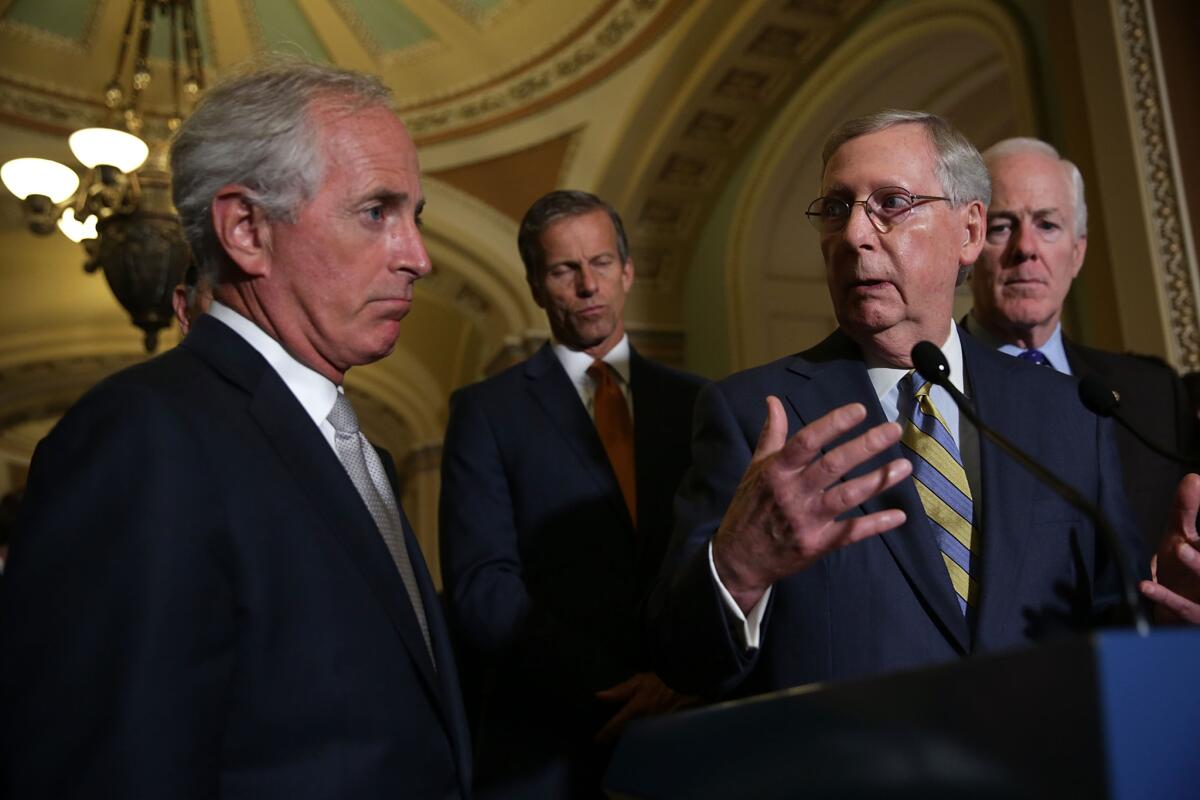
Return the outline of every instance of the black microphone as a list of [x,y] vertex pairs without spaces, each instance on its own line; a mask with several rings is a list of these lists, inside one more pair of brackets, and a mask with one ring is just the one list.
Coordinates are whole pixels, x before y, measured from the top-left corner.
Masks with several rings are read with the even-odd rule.
[[1122,589],[1122,601],[1138,634],[1145,637],[1149,634],[1149,625],[1139,601],[1139,596],[1128,565],[1127,554],[1105,516],[1097,507],[1070,485],[1053,474],[1034,459],[981,420],[965,397],[950,381],[950,367],[942,351],[935,345],[927,341],[920,341],[912,348],[911,356],[914,367],[928,381],[946,390],[962,414],[975,425],[979,432],[1016,462],[1048,486],[1073,506],[1085,514],[1099,532],[1112,557]]
[[1164,458],[1191,468],[1200,468],[1200,460],[1168,450],[1149,439],[1120,413],[1120,396],[1100,378],[1090,374],[1085,376],[1079,381],[1078,390],[1080,399],[1086,408],[1099,416],[1113,418],[1147,448]]

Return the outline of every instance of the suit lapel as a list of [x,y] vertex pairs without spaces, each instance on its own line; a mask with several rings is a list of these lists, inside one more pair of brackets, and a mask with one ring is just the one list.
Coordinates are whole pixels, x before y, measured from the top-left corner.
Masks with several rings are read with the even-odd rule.
[[[904,525],[879,537],[955,646],[963,653],[969,652],[969,631],[954,594],[947,571],[913,481],[909,479],[864,503],[860,508],[864,515],[893,507],[903,510],[908,518]],[[833,446],[886,421],[857,346],[840,332],[836,332],[814,349],[790,362],[788,369],[804,380],[791,382],[797,388],[787,393],[787,399],[799,417],[801,427],[856,398],[862,400],[867,408],[867,417],[863,424],[838,441]],[[866,473],[904,455],[897,444],[853,470],[845,477],[852,478]]]
[[1073,376],[1080,378],[1089,374],[1096,374],[1106,378],[1109,374],[1105,364],[1089,359],[1088,354],[1064,336],[1062,340],[1064,351]]
[[[324,522],[323,529],[337,541],[386,611],[439,708],[443,705],[442,694],[411,604],[393,560],[366,507],[332,449],[287,386],[254,349],[233,331],[211,317],[201,316],[187,341],[189,347],[225,376],[239,385],[250,397],[249,412],[298,486],[298,494],[313,506]],[[437,597],[430,598],[422,587],[423,598],[428,608],[436,608]],[[405,522],[406,542],[411,539]],[[414,566],[424,562],[414,557]]]
[[[529,390],[536,402],[586,472],[602,491],[615,512],[632,531],[632,522],[617,480],[594,424],[580,400],[579,395],[548,344],[542,347],[526,364],[525,369]],[[635,433],[637,425],[635,416]]]
[[[981,510],[982,558],[980,568],[980,603],[976,638],[983,644],[990,640],[993,629],[1014,618],[1011,608],[1019,596],[1019,581],[1032,532],[1032,501],[1037,482],[1028,471],[1016,465],[981,433],[980,438],[980,465],[983,488]],[[1028,450],[1028,445],[1019,442],[1018,421],[1036,419],[1038,411],[1034,395],[1019,388],[1021,364],[1015,359],[998,353],[965,335],[963,341],[964,362],[973,391],[972,402],[983,421]]]
[[[439,701],[436,706],[454,743],[456,756],[466,783],[470,784],[470,769],[469,732],[467,728],[453,648],[444,615],[440,611],[441,603],[410,522],[401,506],[399,509],[406,547],[425,609],[432,649],[437,660],[436,676],[440,683]],[[393,460],[387,451],[376,448],[398,503],[401,494]],[[405,641],[409,649],[424,643],[418,639]]]

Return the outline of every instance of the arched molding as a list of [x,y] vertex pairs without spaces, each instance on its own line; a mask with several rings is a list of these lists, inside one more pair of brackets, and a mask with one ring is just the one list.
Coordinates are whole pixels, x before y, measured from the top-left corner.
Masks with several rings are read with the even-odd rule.
[[448,392],[418,358],[399,346],[390,356],[376,363],[354,368],[347,375],[347,391],[367,397],[379,405],[380,413],[376,415],[360,413],[363,430],[377,443],[389,449],[397,459],[403,457],[415,442],[441,437]]
[[0,433],[34,421],[61,417],[82,395],[97,383],[115,372],[139,362],[145,357],[137,351],[124,353],[61,353],[55,356],[42,356],[0,367]]
[[[446,183],[428,177],[422,180],[427,201],[425,237],[436,271],[452,272],[486,303],[485,308],[459,291],[458,285],[438,287],[438,294],[449,299],[470,315],[487,339],[495,339],[497,344],[503,336],[525,329],[539,320],[540,311],[530,296],[516,247],[517,223],[488,205]],[[441,278],[433,277],[427,283],[436,287]]]
[[985,146],[1001,136],[1035,132],[1034,102],[1030,92],[1027,55],[1017,23],[1000,3],[983,0],[924,0],[893,6],[868,18],[829,54],[785,104],[744,167],[726,237],[724,256],[724,279],[731,367],[736,370],[816,342],[837,325],[829,302],[817,236],[803,221],[803,212],[819,187],[822,143],[830,130],[847,118],[889,107],[920,108],[949,116],[976,144]]
[[708,215],[732,169],[793,88],[816,63],[835,36],[870,8],[869,2],[854,0],[833,3],[822,0],[749,0],[735,4],[697,1],[681,18],[670,40],[657,55],[658,69],[652,80],[629,104],[631,112],[621,134],[610,149],[597,190],[624,211],[639,277],[626,314],[650,325],[680,325],[683,321],[681,291],[691,254]]

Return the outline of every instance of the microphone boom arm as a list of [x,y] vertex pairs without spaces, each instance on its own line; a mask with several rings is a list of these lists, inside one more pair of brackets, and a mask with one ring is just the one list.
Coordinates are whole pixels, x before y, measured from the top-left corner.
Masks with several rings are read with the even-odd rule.
[[1049,471],[1021,449],[984,423],[966,398],[949,380],[949,367],[940,349],[928,342],[920,342],[913,348],[912,359],[915,367],[924,378],[946,390],[954,401],[960,412],[976,427],[979,432],[1017,463],[1046,484],[1073,506],[1086,515],[1099,532],[1112,557],[1121,589],[1122,602],[1130,616],[1137,634],[1144,637],[1149,634],[1149,624],[1140,602],[1124,550],[1112,527],[1100,509],[1073,487]]

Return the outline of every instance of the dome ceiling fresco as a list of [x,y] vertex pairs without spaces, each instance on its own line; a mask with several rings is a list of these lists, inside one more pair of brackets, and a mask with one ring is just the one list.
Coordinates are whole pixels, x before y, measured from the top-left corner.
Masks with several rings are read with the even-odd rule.
[[[395,92],[397,105],[420,142],[439,141],[505,123],[580,90],[636,55],[687,3],[678,0],[198,0],[197,11],[200,40],[209,71],[227,71],[263,51],[283,51],[379,74]],[[0,115],[47,130],[71,130],[90,116],[102,115],[100,92],[111,76],[129,6],[124,0],[0,0]],[[159,14],[152,33],[152,72],[164,75],[169,56],[166,17]],[[164,86],[151,86],[147,99],[148,121],[167,117],[170,100]]]

